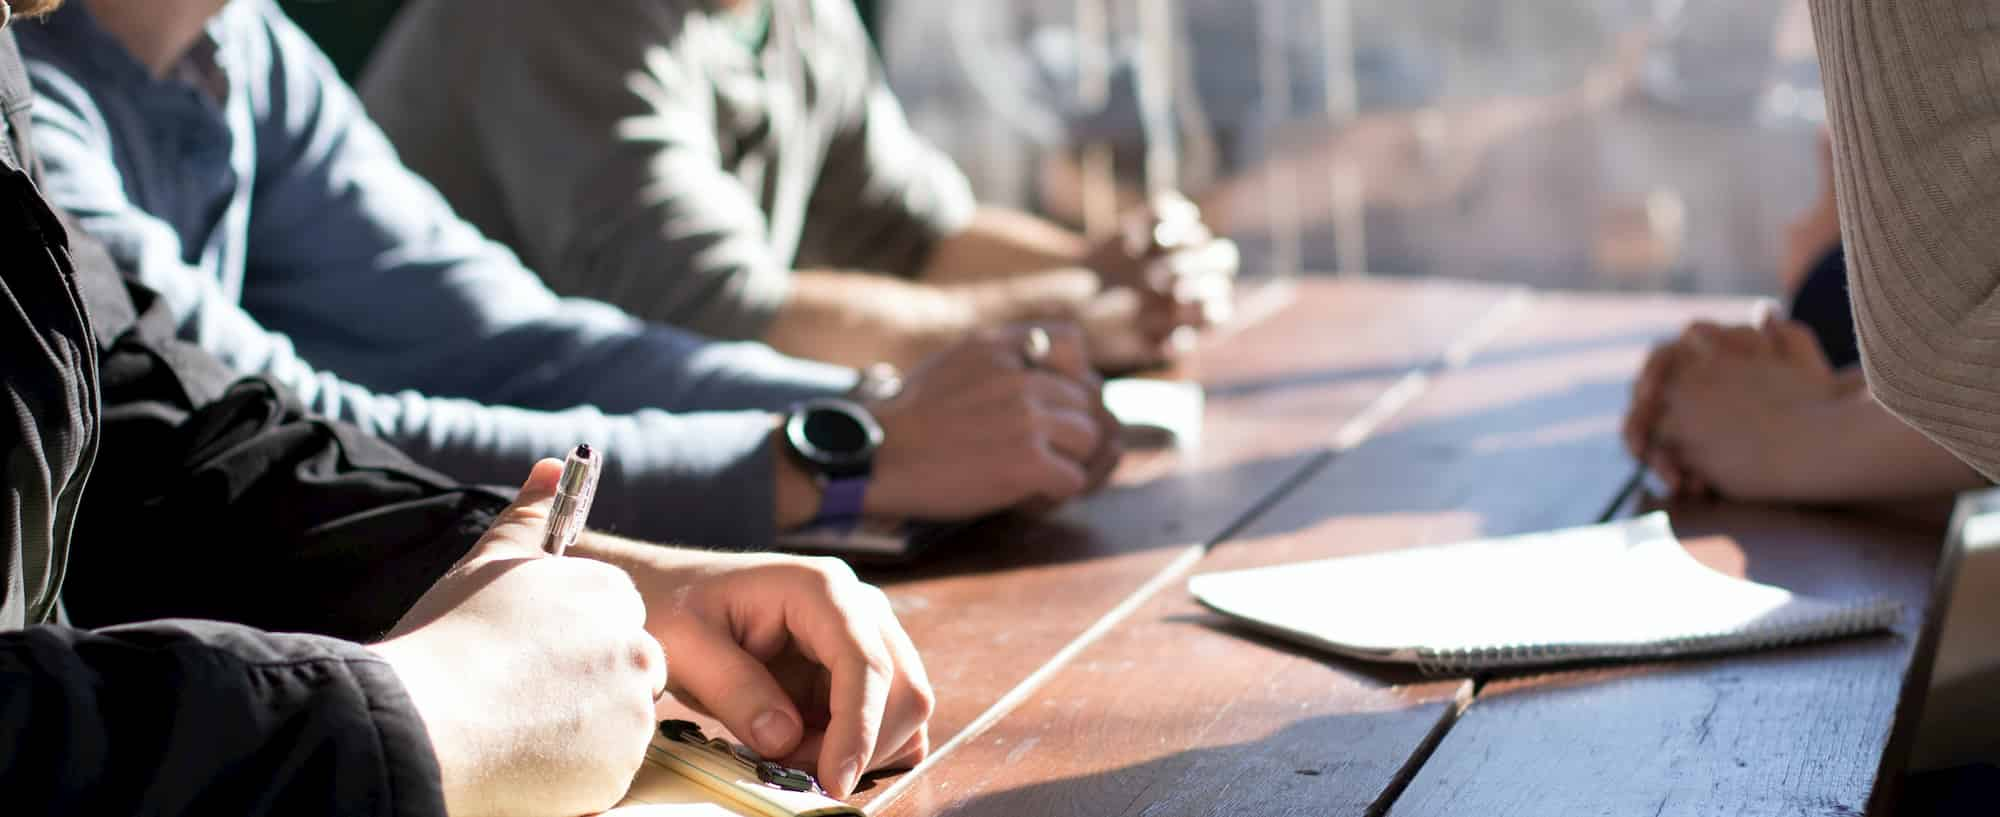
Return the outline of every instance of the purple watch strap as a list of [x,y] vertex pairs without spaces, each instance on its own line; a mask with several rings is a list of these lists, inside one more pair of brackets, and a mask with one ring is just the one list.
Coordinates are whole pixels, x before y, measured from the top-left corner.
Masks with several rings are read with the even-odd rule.
[[864,505],[864,499],[869,480],[867,475],[841,478],[829,479],[824,485],[819,512],[813,523],[813,527],[837,527],[848,530],[861,518]]

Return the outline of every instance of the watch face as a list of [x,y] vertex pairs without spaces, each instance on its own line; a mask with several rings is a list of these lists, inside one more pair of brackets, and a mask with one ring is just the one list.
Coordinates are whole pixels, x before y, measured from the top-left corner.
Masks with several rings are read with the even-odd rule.
[[869,442],[868,430],[857,417],[843,412],[828,410],[815,410],[805,415],[804,435],[820,451],[836,456],[857,454],[865,450]]
[[859,405],[844,400],[822,399],[807,402],[795,410],[787,424],[787,437],[796,452],[826,476],[838,477],[866,473],[875,451],[881,444],[883,432],[871,415]]

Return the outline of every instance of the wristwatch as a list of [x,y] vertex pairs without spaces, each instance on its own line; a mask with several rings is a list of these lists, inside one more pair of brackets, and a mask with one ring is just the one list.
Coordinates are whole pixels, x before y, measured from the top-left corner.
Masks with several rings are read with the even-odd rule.
[[834,398],[819,398],[796,405],[787,418],[784,428],[786,441],[793,455],[815,478],[822,490],[819,512],[811,523],[813,527],[850,528],[861,518],[866,491],[872,474],[872,460],[885,438],[881,426],[865,407],[849,400]]

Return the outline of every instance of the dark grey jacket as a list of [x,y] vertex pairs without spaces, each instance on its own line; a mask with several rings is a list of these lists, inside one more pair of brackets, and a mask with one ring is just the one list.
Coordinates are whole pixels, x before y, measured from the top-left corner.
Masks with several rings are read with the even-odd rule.
[[10,34],[0,31],[0,318],[0,572],[0,786],[9,814],[443,814],[438,770],[422,722],[390,668],[355,642],[379,637],[467,549],[505,501],[500,495],[450,484],[353,429],[305,415],[282,390],[260,380],[235,381],[209,356],[172,338],[171,322],[152,294],[121,280],[100,250],[79,240],[44,204],[32,182],[35,158],[24,137],[30,93]]

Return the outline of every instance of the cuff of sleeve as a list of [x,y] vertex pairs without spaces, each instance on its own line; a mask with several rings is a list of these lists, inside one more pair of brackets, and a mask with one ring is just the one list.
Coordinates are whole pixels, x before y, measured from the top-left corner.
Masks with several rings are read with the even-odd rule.
[[806,399],[847,394],[858,384],[861,375],[855,369],[786,356],[759,343],[711,343],[695,352],[690,359],[688,368],[703,371],[751,372],[757,376],[734,381],[715,380],[701,389],[699,405],[689,410],[725,411],[747,409],[783,411]]
[[930,157],[932,167],[924,176],[929,181],[923,194],[912,196],[909,215],[917,236],[908,245],[910,250],[900,258],[884,260],[892,272],[901,277],[913,280],[922,274],[939,242],[968,228],[976,216],[979,206],[968,180],[948,157],[933,152]]
[[440,767],[421,715],[391,666],[358,646],[342,645],[346,649],[366,655],[349,657],[348,665],[365,696],[370,717],[380,743],[390,797],[388,813],[397,817],[430,817],[446,815]]
[[687,306],[681,314],[666,313],[647,316],[672,324],[676,324],[708,337],[724,340],[756,341],[764,338],[791,296],[794,270],[767,257],[744,261],[728,278],[727,294]]
[[614,451],[594,506],[593,526],[650,541],[736,549],[767,549],[775,543],[775,457],[768,442],[772,425],[771,414],[762,411],[671,415],[649,411],[633,415],[642,426],[637,436],[645,445]]

